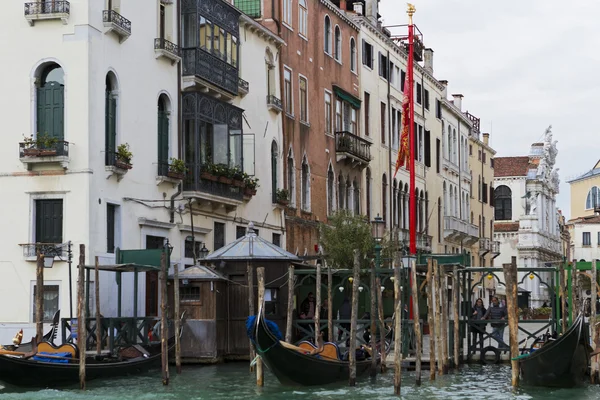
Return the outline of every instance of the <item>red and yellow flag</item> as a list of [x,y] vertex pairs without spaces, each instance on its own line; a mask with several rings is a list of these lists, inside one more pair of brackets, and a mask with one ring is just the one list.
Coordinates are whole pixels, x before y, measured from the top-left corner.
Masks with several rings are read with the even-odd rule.
[[410,108],[409,106],[410,96],[408,80],[408,74],[406,74],[404,85],[404,94],[402,106],[402,125],[401,123],[402,128],[398,153],[394,175],[395,176],[400,167],[404,166],[408,163],[410,151],[409,146],[409,134],[410,130],[409,128],[410,120],[409,116]]

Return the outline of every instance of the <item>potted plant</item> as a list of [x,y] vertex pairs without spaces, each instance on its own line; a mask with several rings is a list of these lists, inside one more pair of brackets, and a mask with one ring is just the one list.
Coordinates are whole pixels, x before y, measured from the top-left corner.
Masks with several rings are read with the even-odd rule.
[[534,309],[533,312],[533,319],[541,320],[548,319],[549,319],[552,309],[549,307],[539,307],[541,308]]
[[39,151],[37,148],[35,139],[33,139],[33,134],[28,137],[24,136],[24,140],[22,144],[24,157],[25,156],[37,156],[39,155]]
[[214,171],[214,164],[208,162],[204,164],[203,164],[201,168],[201,172],[200,175],[201,179],[205,180],[216,181],[219,179],[215,176]]
[[243,187],[244,185],[244,181],[245,175],[241,169],[240,167],[236,166],[230,169],[232,180],[232,184],[237,187]]
[[176,158],[171,158],[170,161],[168,173],[167,173],[169,177],[176,179],[183,179],[185,172],[187,172],[187,169],[183,160]]
[[53,156],[57,154],[56,146],[58,142],[58,138],[49,136],[46,132],[42,135],[38,135],[36,142],[36,146],[39,151],[39,156]]
[[256,194],[256,190],[259,185],[258,183],[259,179],[257,178],[253,178],[249,176],[247,176],[244,182],[244,193],[249,196],[252,196]]
[[132,167],[131,161],[133,156],[130,150],[128,142],[118,146],[116,154],[115,167],[123,169],[131,169]]
[[287,189],[277,189],[276,194],[276,202],[279,204],[286,206],[289,204],[289,193]]
[[232,177],[230,175],[230,168],[225,164],[221,163],[215,165],[215,170],[216,174],[218,177],[219,182],[229,185],[231,185],[233,181]]

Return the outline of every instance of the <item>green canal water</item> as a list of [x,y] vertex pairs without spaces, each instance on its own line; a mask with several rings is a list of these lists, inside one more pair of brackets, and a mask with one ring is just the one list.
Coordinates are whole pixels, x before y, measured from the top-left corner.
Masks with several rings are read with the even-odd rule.
[[[344,385],[338,385],[316,388],[292,388],[281,386],[269,372],[265,372],[265,387],[259,390],[255,385],[255,381],[248,371],[247,363],[232,363],[214,366],[184,367],[181,375],[176,375],[174,367],[171,371],[171,381],[169,386],[162,386],[159,371],[140,376],[88,383],[88,391],[80,392],[76,387],[60,390],[30,390],[11,387],[0,382],[0,400],[77,399],[127,400],[182,399],[224,400],[235,399],[263,399],[284,400],[307,399],[327,400],[378,399],[397,399],[393,394],[392,372],[379,376],[373,381],[369,376],[359,379],[357,387],[351,388]],[[524,388],[513,391],[510,386],[510,367],[506,365],[470,365],[462,368],[459,372],[440,377],[433,382],[429,382],[427,373],[421,387],[414,386],[414,372],[405,372],[403,376],[402,399],[481,399],[550,399],[554,400],[567,399],[600,399],[600,386],[585,386],[580,388],[555,390],[535,388]]]

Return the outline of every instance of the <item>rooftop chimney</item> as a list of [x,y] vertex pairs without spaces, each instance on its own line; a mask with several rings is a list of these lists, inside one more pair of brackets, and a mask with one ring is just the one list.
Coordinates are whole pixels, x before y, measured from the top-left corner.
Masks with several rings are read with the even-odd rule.
[[353,9],[356,14],[359,15],[363,15],[363,4],[359,2],[355,2],[353,5]]
[[453,99],[453,103],[461,112],[462,110],[462,98],[465,97],[461,94],[452,94],[454,101]]
[[431,48],[428,48],[424,49],[424,69],[430,73],[431,74],[433,74],[433,51]]
[[378,17],[378,0],[365,0],[365,15],[370,21],[373,25],[377,26]]
[[447,98],[447,91],[448,81],[446,80],[439,80],[440,84],[442,84],[444,88],[443,87],[442,96],[445,101]]
[[347,6],[346,4],[346,0],[340,0],[340,3],[339,8],[344,11],[346,11]]
[[483,141],[485,145],[489,145],[489,138],[490,134],[488,133],[484,133],[482,134],[483,136]]

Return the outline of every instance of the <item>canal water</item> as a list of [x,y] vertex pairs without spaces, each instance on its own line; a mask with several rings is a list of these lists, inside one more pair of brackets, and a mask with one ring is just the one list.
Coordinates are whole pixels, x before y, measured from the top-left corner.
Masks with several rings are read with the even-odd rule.
[[[265,387],[260,389],[255,386],[255,379],[248,373],[248,363],[232,363],[215,366],[184,366],[182,374],[178,375],[171,368],[171,381],[169,386],[162,385],[159,371],[139,376],[110,380],[88,382],[88,390],[82,392],[76,387],[59,390],[30,390],[11,387],[0,382],[0,400],[77,399],[127,400],[182,399],[222,400],[237,399],[268,399],[277,400],[314,399],[318,400],[387,399],[397,399],[393,394],[393,371],[377,377],[373,382],[369,376],[359,379],[356,387],[351,388],[344,384],[315,388],[293,388],[281,386],[272,374],[265,371]],[[506,365],[469,365],[462,368],[459,372],[440,377],[433,382],[429,382],[427,370],[421,388],[414,385],[414,372],[403,372],[402,399],[476,399],[480,400],[497,399],[550,399],[554,400],[600,399],[600,386],[588,386],[572,389],[523,388],[513,391],[510,386],[510,367]]]

